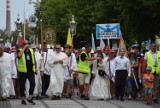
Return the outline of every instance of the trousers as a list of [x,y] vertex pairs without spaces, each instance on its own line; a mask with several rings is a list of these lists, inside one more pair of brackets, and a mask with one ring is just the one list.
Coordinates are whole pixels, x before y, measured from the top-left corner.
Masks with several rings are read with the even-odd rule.
[[116,74],[115,83],[115,90],[116,88],[115,93],[115,97],[118,98],[119,98],[119,95],[122,99],[123,97],[125,92],[125,88],[127,75],[127,70],[116,70]]
[[47,90],[49,86],[50,80],[50,75],[44,74],[42,78],[42,93],[40,94],[45,95]]
[[29,81],[30,86],[29,91],[29,95],[33,95],[34,90],[35,86],[35,73],[33,72],[26,72],[28,73],[19,72],[19,77],[20,91],[20,95],[21,97],[25,97],[26,96],[25,93],[26,88],[25,87],[26,80],[28,79]]

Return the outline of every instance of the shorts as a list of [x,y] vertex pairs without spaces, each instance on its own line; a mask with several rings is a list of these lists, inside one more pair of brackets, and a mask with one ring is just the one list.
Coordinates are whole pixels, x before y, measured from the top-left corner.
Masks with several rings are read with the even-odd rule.
[[91,75],[89,74],[80,73],[78,74],[79,82],[80,85],[89,84],[90,82]]
[[147,94],[152,93],[152,88],[145,88],[145,94]]

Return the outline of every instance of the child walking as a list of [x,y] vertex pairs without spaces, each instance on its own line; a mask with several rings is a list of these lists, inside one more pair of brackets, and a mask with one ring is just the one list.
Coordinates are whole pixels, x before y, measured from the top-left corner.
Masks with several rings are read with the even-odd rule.
[[147,67],[146,69],[147,73],[145,74],[144,74],[143,78],[145,90],[145,96],[146,104],[148,105],[152,103],[151,100],[152,102],[152,92],[154,79],[154,75],[151,73],[150,73],[152,69],[151,67]]

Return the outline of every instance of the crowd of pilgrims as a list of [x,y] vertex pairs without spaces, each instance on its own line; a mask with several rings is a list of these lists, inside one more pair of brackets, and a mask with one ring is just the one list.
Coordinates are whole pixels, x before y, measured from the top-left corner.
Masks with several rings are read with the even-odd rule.
[[[123,101],[126,99],[131,100],[138,98],[141,98],[145,100],[147,104],[152,104],[152,99],[156,99],[153,101],[158,103],[158,101],[153,91],[154,85],[154,76],[151,72],[153,68],[144,64],[147,50],[140,52],[139,47],[140,46],[134,45],[127,52],[123,48],[119,50],[119,54],[114,50],[107,47],[102,51],[101,51],[100,47],[97,47],[96,51],[92,51],[90,44],[86,44],[82,49],[78,50],[74,49],[70,46],[66,44],[62,48],[61,44],[56,44],[53,48],[49,47],[46,41],[43,42],[43,48],[41,49],[35,45],[30,45],[26,39],[23,43],[22,48],[18,49],[16,47],[12,47],[12,49],[6,48],[1,45],[0,48],[0,99],[5,101],[11,98],[17,99],[21,99],[21,104],[27,105],[27,101],[31,104],[35,105],[34,99],[41,99],[48,98],[54,100],[59,100],[62,98],[71,98],[75,95],[77,95],[82,99],[87,100],[91,99],[104,100],[113,99]],[[154,48],[152,46],[156,45],[156,43],[152,43],[150,48]]]

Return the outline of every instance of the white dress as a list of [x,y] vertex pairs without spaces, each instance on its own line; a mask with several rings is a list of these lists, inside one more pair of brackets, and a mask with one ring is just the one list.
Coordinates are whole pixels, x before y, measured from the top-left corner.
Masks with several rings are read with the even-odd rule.
[[[71,79],[73,79],[73,76],[74,72],[78,70],[77,67],[77,63],[76,58],[74,53],[72,53],[70,57],[69,57],[67,61],[68,63],[67,64],[69,65],[65,66],[64,67],[65,70],[64,75],[64,79],[65,81]],[[73,70],[72,74],[70,77],[69,72],[69,67],[72,71]]]
[[35,75],[35,83],[36,85],[35,86],[34,93],[32,94],[36,95],[40,95],[40,94],[42,91],[42,82],[41,75],[40,71],[43,71],[44,70],[44,66],[43,59],[40,53],[39,52],[35,52],[35,58],[37,66],[37,75]]
[[0,96],[3,97],[9,97],[9,95],[15,95],[15,93],[12,80],[11,73],[12,68],[11,65],[11,61],[12,59],[10,54],[4,52],[2,56],[1,58],[0,56]]
[[11,60],[12,69],[12,73],[11,71],[12,77],[12,78],[17,79],[18,78],[17,69],[18,59],[16,57],[16,53],[14,52],[15,53],[11,53],[12,61]]
[[[108,71],[107,71],[105,62],[104,59],[102,64],[98,64],[98,68],[97,66],[97,61],[96,59],[93,63],[94,70],[92,71],[96,72],[95,75],[95,79],[94,79],[92,84],[91,85],[89,92],[89,95],[90,99],[102,99],[106,100],[111,98],[110,90],[109,85],[109,79],[106,75],[106,77],[103,77],[99,76],[98,71],[98,69],[105,70],[105,71],[108,76]],[[96,66],[97,68],[95,68]]]
[[[60,96],[62,92],[64,84],[64,66],[66,66],[68,62],[67,61],[68,58],[66,54],[62,52],[58,53],[57,52],[53,52],[50,56],[49,54],[49,58],[48,63],[51,68],[50,81],[49,87],[46,93],[49,95],[58,95]],[[63,64],[58,63],[56,64],[52,62],[56,61],[58,60],[63,60]]]

